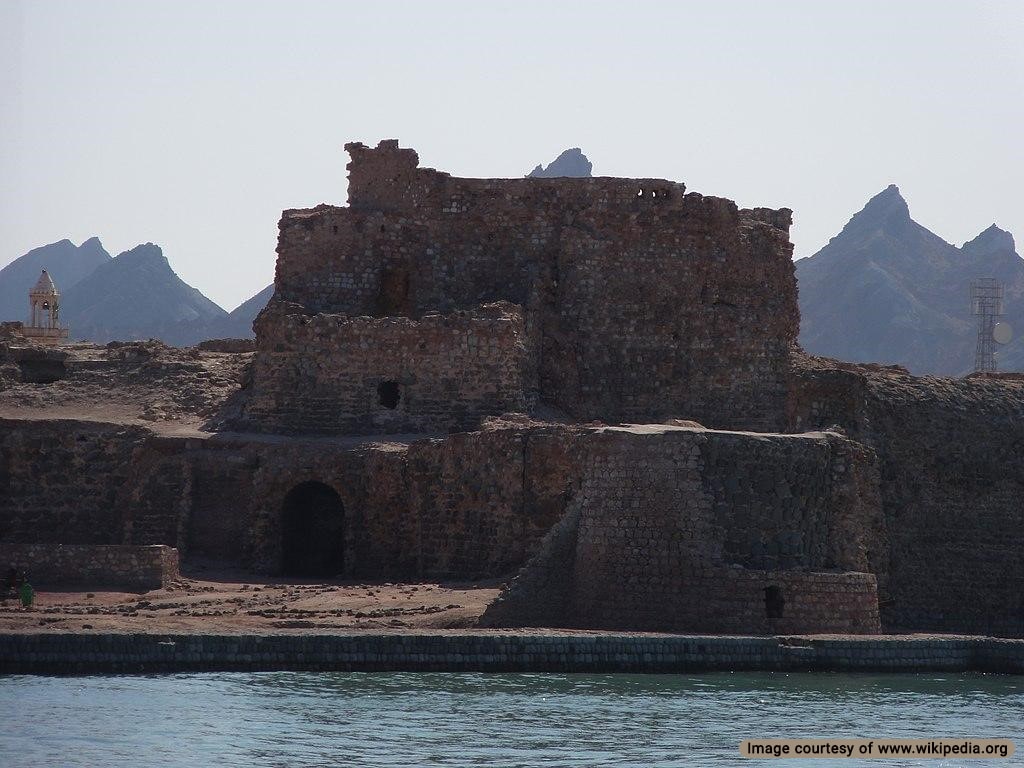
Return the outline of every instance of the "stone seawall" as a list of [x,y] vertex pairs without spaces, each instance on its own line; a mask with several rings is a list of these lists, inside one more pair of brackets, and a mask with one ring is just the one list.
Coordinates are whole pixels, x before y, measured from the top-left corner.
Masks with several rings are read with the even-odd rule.
[[881,637],[859,638],[799,637],[744,637],[603,634],[520,635],[467,633],[436,635],[300,635],[242,636],[54,634],[0,635],[0,674],[44,674],[291,670],[358,671],[624,672],[673,673],[737,670],[873,672],[975,671],[1024,674],[1024,641],[974,637]]
[[0,543],[0,568],[14,567],[27,573],[32,585],[56,585],[87,584],[91,586],[113,586],[143,590],[158,589],[179,577],[179,558],[177,550],[167,546],[89,545]]

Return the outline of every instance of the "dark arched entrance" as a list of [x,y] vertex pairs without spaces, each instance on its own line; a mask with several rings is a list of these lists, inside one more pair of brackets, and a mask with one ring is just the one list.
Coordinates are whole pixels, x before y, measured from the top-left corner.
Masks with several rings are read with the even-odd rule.
[[286,575],[323,578],[337,576],[344,571],[344,506],[338,494],[330,487],[320,482],[310,481],[301,484],[292,489],[285,498],[282,513],[282,573]]

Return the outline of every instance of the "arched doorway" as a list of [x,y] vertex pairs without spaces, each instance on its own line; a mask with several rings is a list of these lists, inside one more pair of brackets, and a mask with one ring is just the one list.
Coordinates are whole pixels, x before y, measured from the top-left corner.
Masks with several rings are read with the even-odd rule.
[[345,521],[344,506],[338,494],[330,487],[320,482],[310,481],[298,485],[289,492],[285,498],[282,511],[282,547],[281,570],[284,575],[324,578],[336,576],[344,572],[344,545]]

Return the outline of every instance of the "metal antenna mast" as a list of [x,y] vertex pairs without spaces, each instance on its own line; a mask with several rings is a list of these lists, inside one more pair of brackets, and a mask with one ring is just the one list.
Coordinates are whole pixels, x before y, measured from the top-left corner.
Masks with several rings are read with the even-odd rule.
[[974,368],[976,372],[997,372],[995,355],[995,338],[993,334],[996,318],[1003,315],[1003,284],[991,278],[981,278],[971,282],[972,315],[980,317]]

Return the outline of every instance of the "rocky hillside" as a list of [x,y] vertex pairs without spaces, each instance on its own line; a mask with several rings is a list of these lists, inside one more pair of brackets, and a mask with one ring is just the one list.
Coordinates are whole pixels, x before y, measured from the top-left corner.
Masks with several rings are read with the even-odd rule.
[[111,257],[103,247],[99,239],[94,237],[77,246],[67,239],[31,250],[0,270],[0,321],[26,321],[28,313],[28,291],[37,281],[42,270],[46,269],[62,294],[100,266],[110,261]]
[[266,306],[274,292],[274,285],[271,284],[233,310],[225,317],[211,321],[203,330],[203,338],[207,339],[226,338],[255,338],[252,325],[257,314]]
[[159,247],[150,242],[125,252],[97,268],[93,272],[70,288],[62,291],[62,320],[70,326],[74,338],[100,342],[154,338],[176,345],[189,344],[205,337],[205,327],[212,322],[228,317],[225,311],[194,288],[183,282],[171,268]]
[[[972,370],[978,322],[970,313],[970,281],[986,276],[1005,283],[1007,320],[1018,334],[1024,333],[1024,260],[1017,255],[1012,235],[993,225],[958,249],[914,221],[898,188],[893,184],[870,200],[828,244],[812,257],[796,261],[801,315],[800,343],[808,352],[850,361],[900,364],[917,374],[962,375]],[[998,361],[1000,370],[1024,370],[1024,339],[1019,338],[1000,350]]]

